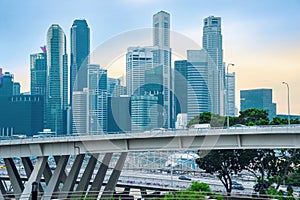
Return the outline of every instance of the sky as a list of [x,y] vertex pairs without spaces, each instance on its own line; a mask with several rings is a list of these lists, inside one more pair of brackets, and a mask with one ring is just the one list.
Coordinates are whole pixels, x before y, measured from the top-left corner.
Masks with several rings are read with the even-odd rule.
[[[39,47],[46,44],[46,37],[47,31],[51,24],[59,24],[63,29],[67,38],[67,51],[70,52],[70,28],[75,18],[86,19],[91,30],[91,50],[92,54],[101,48],[109,46],[113,43],[118,48],[117,41],[121,38],[128,44],[136,33],[151,27],[153,14],[163,10],[171,14],[171,31],[192,42],[184,44],[196,43],[201,49],[203,19],[211,15],[222,17],[222,26],[224,61],[228,63],[234,63],[235,67],[230,67],[228,71],[236,73],[236,103],[239,108],[239,90],[265,88],[273,88],[273,100],[277,105],[277,113],[287,114],[287,87],[282,82],[288,82],[290,89],[291,114],[300,114],[300,11],[300,0],[294,0],[175,0],[65,0],[53,0],[49,1],[29,0],[24,1],[14,0],[0,0],[0,67],[14,74],[15,80],[21,82],[22,92],[30,91],[30,54],[41,52]],[[111,67],[108,72],[113,76],[125,70],[124,61],[125,46],[120,45],[119,49],[108,49],[116,55],[111,62],[103,63],[95,63],[107,68]],[[134,43],[130,46],[139,45],[151,45],[151,40],[141,43]],[[125,39],[129,32],[130,40]],[[102,62],[96,59],[92,62]],[[177,57],[182,59],[185,55]],[[190,48],[185,46],[181,48]],[[151,37],[150,33],[147,37]]]

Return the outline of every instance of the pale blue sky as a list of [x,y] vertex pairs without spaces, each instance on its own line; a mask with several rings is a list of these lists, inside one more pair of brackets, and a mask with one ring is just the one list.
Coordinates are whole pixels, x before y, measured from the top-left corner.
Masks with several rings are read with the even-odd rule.
[[222,17],[224,52],[224,61],[235,63],[237,67],[229,69],[237,72],[237,96],[239,96],[239,89],[260,88],[273,88],[274,94],[274,100],[278,105],[278,113],[286,113],[286,89],[280,82],[285,81],[290,82],[292,113],[300,114],[300,96],[299,92],[300,76],[300,0],[162,0],[53,0],[49,1],[31,0],[22,1],[18,0],[0,0],[0,67],[15,74],[15,79],[21,82],[23,91],[29,91],[29,54],[40,52],[39,47],[46,43],[46,32],[51,24],[56,23],[60,25],[66,33],[69,53],[69,34],[72,23],[75,18],[86,18],[91,29],[91,50],[105,41],[120,33],[140,28],[151,27],[153,14],[161,10],[165,10],[171,14],[171,29],[185,35],[200,44],[202,35],[202,19],[211,15]]

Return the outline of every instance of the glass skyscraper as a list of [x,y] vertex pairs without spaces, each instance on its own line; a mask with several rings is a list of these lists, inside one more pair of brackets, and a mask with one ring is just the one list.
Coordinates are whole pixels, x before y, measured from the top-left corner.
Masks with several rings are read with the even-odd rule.
[[224,96],[225,74],[225,70],[223,62],[223,52],[222,43],[221,22],[221,18],[219,17],[210,16],[204,19],[203,34],[202,42],[203,48],[204,49],[206,50],[212,61],[217,67],[218,71],[217,75],[213,77],[216,81],[217,83],[219,83],[214,86],[215,87],[214,91],[210,91],[212,98],[213,102],[212,103],[212,111],[213,113],[223,115],[225,111],[224,110]]
[[235,98],[235,72],[226,74],[226,95],[225,102],[228,102],[224,104],[226,105],[225,111],[226,110],[228,109],[228,112],[225,113],[229,115],[230,116],[234,116],[236,115]]
[[47,123],[47,127],[54,131],[59,135],[66,134],[67,122],[66,112],[68,104],[68,56],[66,50],[66,37],[61,27],[56,24],[52,24],[48,30],[47,35],[47,91],[46,90],[47,96],[47,113],[47,117],[46,119]]
[[211,93],[213,89],[213,78],[215,70],[213,70],[213,66],[209,66],[209,57],[206,51],[203,49],[201,50],[187,50],[188,65],[187,68],[187,105],[188,121],[189,121],[201,113],[206,112],[212,112],[212,98]]
[[[87,20],[81,19],[75,19],[71,28],[71,42],[70,63],[71,61],[70,70],[70,75],[71,79],[70,84],[70,92],[77,91],[82,91],[84,90],[82,89],[87,87],[87,67],[89,63],[90,45],[90,30],[86,21]],[[72,103],[72,97],[71,99],[70,103],[71,101]]]

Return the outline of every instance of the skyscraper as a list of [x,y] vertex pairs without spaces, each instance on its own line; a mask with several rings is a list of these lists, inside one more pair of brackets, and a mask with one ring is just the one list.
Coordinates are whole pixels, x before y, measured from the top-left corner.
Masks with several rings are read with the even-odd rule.
[[[72,95],[73,90],[74,91],[82,91],[84,90],[82,89],[87,87],[87,67],[89,63],[90,45],[90,30],[86,21],[87,20],[81,19],[75,19],[71,28],[71,42],[70,63],[71,61],[70,68],[70,91]],[[72,106],[72,98],[70,100]],[[73,96],[71,95],[69,96],[71,97]]]
[[88,64],[88,101],[87,99],[88,105],[88,132],[91,134],[95,134],[104,133],[107,129],[107,70],[102,69],[101,70],[99,65],[90,64],[89,66]]
[[218,75],[212,78],[214,78],[218,84],[216,86],[215,84],[216,90],[216,94],[213,94],[214,98],[213,99],[213,104],[218,106],[212,110],[213,113],[223,115],[225,111],[223,110],[225,109],[224,104],[224,92],[225,78],[224,80],[225,74],[225,70],[223,62],[222,36],[221,29],[221,18],[219,17],[210,16],[204,19],[203,34],[202,43],[203,49],[205,49],[210,57],[210,58],[217,67],[218,71]]
[[47,63],[46,50],[45,52],[33,54],[30,55],[30,63],[31,81],[31,85],[30,83],[31,89],[31,94],[34,95],[43,95],[45,98],[46,94],[47,76]]
[[187,83],[188,79],[187,74],[188,76],[187,70],[188,64],[187,60],[177,60],[179,61],[175,61],[174,68],[175,68],[174,73],[174,105],[175,109],[174,116],[178,117],[177,116],[177,114],[182,113],[187,113]]
[[[30,70],[31,76],[30,74],[31,80],[30,85],[31,91],[31,95],[39,95],[43,96],[44,108],[45,110],[46,108],[46,98],[47,78],[47,60],[46,49],[45,47],[41,47],[41,48],[43,52],[30,55]],[[44,110],[44,120],[46,120],[46,113]]]
[[207,54],[206,50],[202,49],[203,50],[187,50],[187,56],[188,60],[187,73],[187,105],[188,121],[189,121],[201,113],[206,112],[212,112],[217,105],[214,104],[216,89],[215,85],[217,84],[215,81],[214,77],[217,76],[218,71],[216,67],[212,62],[209,55]]
[[225,113],[229,115],[230,116],[234,116],[236,115],[235,100],[235,72],[226,74],[226,91],[228,92],[224,93],[229,96],[226,96],[225,101],[226,102],[225,105],[226,106],[225,110],[229,109],[228,110],[228,114],[227,112]]
[[47,91],[46,90],[47,96],[47,128],[54,130],[58,134],[65,134],[67,126],[66,111],[68,104],[68,58],[66,50],[66,38],[64,33],[61,27],[56,24],[52,24],[48,30],[47,35]]
[[74,91],[73,94],[73,110],[72,108],[73,114],[73,122],[72,126],[73,133],[80,134],[86,134],[87,132],[87,94],[88,92],[86,87],[83,91]]
[[126,82],[128,95],[144,95],[145,75],[145,71],[151,69],[155,67],[156,63],[154,63],[154,55],[158,48],[154,47],[129,47],[127,51],[126,58]]
[[163,94],[164,120],[165,124],[164,125],[165,128],[172,127],[174,126],[173,122],[172,103],[172,95],[171,64],[171,60],[170,37],[170,14],[164,11],[161,11],[153,15],[153,46],[158,46],[159,49],[156,54],[154,58],[158,65],[163,65]]

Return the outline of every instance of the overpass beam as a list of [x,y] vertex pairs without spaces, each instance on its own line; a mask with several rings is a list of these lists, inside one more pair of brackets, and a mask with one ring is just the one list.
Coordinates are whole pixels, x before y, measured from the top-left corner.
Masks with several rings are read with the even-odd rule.
[[95,166],[96,166],[99,155],[98,153],[96,154],[92,154],[87,165],[79,183],[78,184],[77,189],[76,187],[76,192],[79,192],[80,198],[84,191],[86,191],[92,176],[94,171]]
[[74,186],[82,165],[85,156],[84,154],[81,154],[77,155],[72,166],[70,171],[62,188],[61,192],[58,198],[59,199],[65,199],[69,198],[70,192],[73,191]]
[[88,193],[88,198],[97,198],[98,196],[102,185],[109,166],[109,164],[111,160],[113,153],[106,153],[99,168],[91,186]]
[[47,156],[43,157],[38,157],[37,162],[34,168],[31,173],[30,178],[29,176],[27,183],[26,181],[25,187],[20,198],[22,200],[26,200],[30,198],[31,192],[32,183],[36,181],[39,182],[40,182],[40,180],[44,171],[45,166],[48,158]]
[[60,179],[63,173],[64,175],[65,171],[64,171],[68,161],[69,155],[64,155],[60,157],[55,170],[51,177],[51,178],[47,186],[46,187],[43,198],[43,200],[49,200],[52,198],[53,194],[53,193],[57,188],[60,182]]
[[111,199],[112,197],[119,178],[123,167],[128,153],[126,152],[122,152],[111,175],[105,188],[101,197],[102,200],[107,199]]
[[4,160],[9,177],[12,185],[14,194],[17,200],[19,198],[21,194],[24,189],[24,187],[17,169],[14,162],[12,158],[4,158]]

